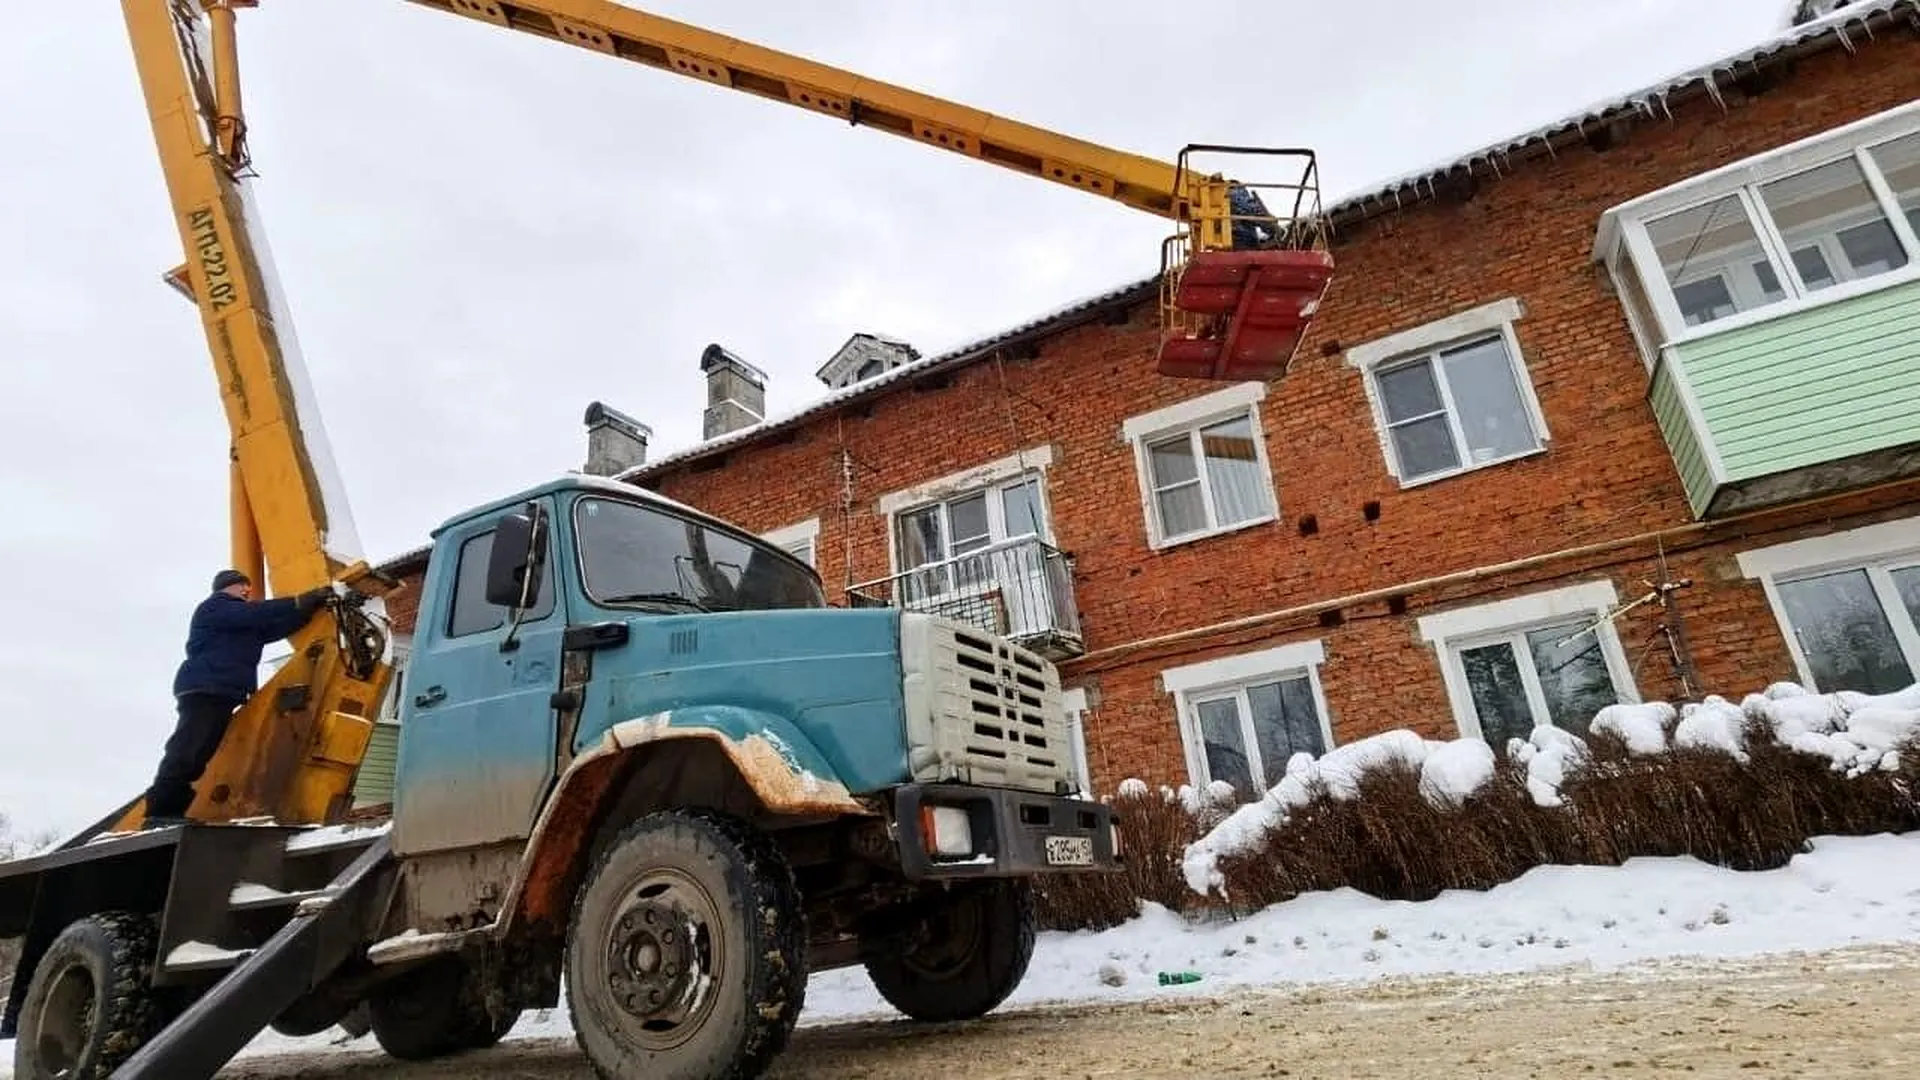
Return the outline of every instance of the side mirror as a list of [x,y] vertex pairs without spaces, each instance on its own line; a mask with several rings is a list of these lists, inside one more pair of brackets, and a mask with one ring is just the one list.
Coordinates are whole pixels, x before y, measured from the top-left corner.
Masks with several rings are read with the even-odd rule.
[[530,503],[520,512],[503,516],[496,525],[487,568],[485,596],[489,603],[515,610],[529,609],[539,602],[547,544],[546,515],[538,503]]

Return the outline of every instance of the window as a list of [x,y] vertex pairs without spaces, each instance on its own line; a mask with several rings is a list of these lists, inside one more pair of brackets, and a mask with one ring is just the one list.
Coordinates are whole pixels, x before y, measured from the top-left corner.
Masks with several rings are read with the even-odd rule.
[[901,571],[928,569],[916,577],[916,584],[927,590],[939,592],[981,584],[990,570],[981,560],[962,560],[965,556],[1021,536],[1043,536],[1043,514],[1039,478],[1028,476],[913,508],[895,516],[895,545]]
[[1134,447],[1150,543],[1156,548],[1273,520],[1277,517],[1274,492],[1256,405],[1266,392],[1264,381],[1235,385],[1125,422],[1122,433]]
[[1710,333],[1830,298],[1843,297],[1912,280],[1920,273],[1920,106],[1906,106],[1721,169],[1608,211],[1602,219],[1599,245],[1650,360],[1661,345],[1693,333]]
[[[446,631],[447,638],[455,638],[496,630],[506,625],[508,614],[506,607],[489,603],[485,596],[486,577],[494,533],[490,529],[469,538],[461,544],[455,572],[456,576]],[[534,607],[527,612],[522,622],[533,622],[544,618],[555,609],[555,594],[551,553],[542,573],[542,586]]]
[[1526,739],[1537,726],[1554,726],[1585,737],[1593,716],[1606,706],[1639,698],[1614,623],[1604,618],[1617,601],[1611,581],[1597,581],[1428,616],[1418,619],[1420,635],[1435,646],[1455,718],[1464,736],[1481,737],[1502,754],[1509,739]]
[[609,498],[587,497],[575,503],[574,520],[584,589],[594,603],[611,606],[642,606],[672,611],[759,610],[825,607],[825,598],[815,577],[756,543],[715,526],[656,507]]
[[1349,363],[1365,372],[1367,395],[1375,416],[1388,469],[1403,485],[1432,480],[1539,452],[1548,434],[1511,326],[1524,312],[1518,299],[1508,298],[1347,350]]
[[1192,781],[1198,789],[1220,780],[1231,784],[1243,802],[1259,798],[1285,777],[1287,764],[1294,754],[1323,755],[1334,743],[1317,668],[1325,659],[1321,641],[1313,640],[1163,671],[1162,685],[1173,694]]
[[1041,445],[884,496],[878,506],[890,521],[893,567],[897,574],[929,567],[927,573],[915,576],[920,588],[938,591],[960,587],[966,572],[957,574],[949,562],[1012,539],[1031,535],[1047,541],[1051,533],[1042,478],[1054,459],[1051,445]]
[[811,567],[817,568],[817,546],[820,523],[817,517],[803,522],[777,529],[762,535],[763,540],[786,551]]
[[1744,573],[1762,580],[1803,684],[1819,692],[1850,690],[1873,694],[1896,692],[1920,681],[1920,519],[1911,518],[1743,553],[1738,557]]

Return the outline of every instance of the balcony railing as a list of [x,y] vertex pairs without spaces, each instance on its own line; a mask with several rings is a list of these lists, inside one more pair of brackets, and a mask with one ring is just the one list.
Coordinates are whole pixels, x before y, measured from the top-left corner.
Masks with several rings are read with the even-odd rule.
[[851,606],[890,606],[950,618],[1006,637],[1055,661],[1081,655],[1085,650],[1073,592],[1071,560],[1067,555],[1031,536],[1004,541],[939,563],[925,565],[891,577],[854,586],[847,591]]

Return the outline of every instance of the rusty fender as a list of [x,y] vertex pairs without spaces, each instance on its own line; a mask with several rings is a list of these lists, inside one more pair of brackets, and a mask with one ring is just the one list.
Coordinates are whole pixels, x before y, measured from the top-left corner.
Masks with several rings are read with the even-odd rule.
[[721,750],[771,814],[810,817],[849,815],[872,816],[876,811],[856,800],[838,779],[818,775],[801,767],[787,739],[755,730],[740,738],[714,727],[673,725],[668,713],[617,723],[593,746],[576,757],[563,773],[535,824],[520,871],[506,898],[496,932],[503,936],[527,925],[566,926],[577,871],[576,856],[591,840],[599,809],[631,754],[670,740],[705,740]]

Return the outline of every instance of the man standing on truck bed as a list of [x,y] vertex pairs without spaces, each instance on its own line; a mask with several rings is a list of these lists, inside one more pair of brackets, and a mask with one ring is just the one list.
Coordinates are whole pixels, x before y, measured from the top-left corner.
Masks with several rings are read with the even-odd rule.
[[166,744],[152,784],[146,793],[145,828],[182,824],[195,795],[194,784],[199,780],[225,734],[233,714],[256,690],[263,647],[303,628],[333,593],[324,586],[293,597],[251,602],[252,583],[246,575],[230,568],[215,575],[211,594],[197,606],[191,618],[185,656],[176,673],[173,687],[178,713],[175,729]]

